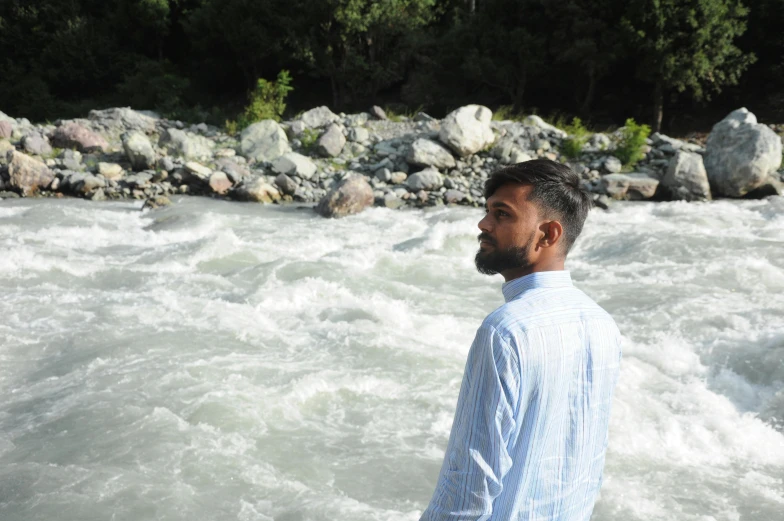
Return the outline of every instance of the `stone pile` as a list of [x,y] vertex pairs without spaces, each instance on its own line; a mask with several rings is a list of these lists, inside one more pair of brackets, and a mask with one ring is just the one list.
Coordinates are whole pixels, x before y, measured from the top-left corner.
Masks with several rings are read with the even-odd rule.
[[378,106],[359,114],[336,114],[326,107],[316,107],[287,122],[259,121],[233,136],[205,123],[191,125],[163,118],[154,113],[123,108],[90,111],[89,117],[36,126],[24,118],[14,119],[0,112],[0,197],[31,196],[74,196],[92,199],[145,199],[152,208],[178,193],[266,203],[293,202],[312,203],[323,216],[336,217],[356,213],[373,204],[390,208],[434,206],[443,204],[484,205],[483,186],[490,173],[499,167],[540,157],[569,162],[599,206],[606,207],[611,199],[700,201],[718,197],[755,197],[781,193],[781,138],[745,109],[736,110],[715,126],[704,146],[655,133],[647,141],[644,158],[629,172],[613,154],[620,134],[592,134],[578,158],[567,159],[560,153],[568,134],[533,115],[522,121],[492,121],[492,111],[478,104],[458,108],[440,121],[423,113],[391,122]]

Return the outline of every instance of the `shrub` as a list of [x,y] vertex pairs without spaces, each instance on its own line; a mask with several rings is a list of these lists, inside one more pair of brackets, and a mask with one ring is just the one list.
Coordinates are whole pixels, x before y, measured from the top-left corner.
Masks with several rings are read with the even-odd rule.
[[635,165],[638,161],[644,157],[643,148],[651,131],[650,127],[644,124],[638,125],[633,118],[627,119],[624,127],[619,130],[620,135],[620,139],[616,147],[614,154],[625,166],[630,167]]
[[281,70],[278,75],[276,81],[269,81],[262,78],[257,80],[257,85],[249,95],[249,103],[236,122],[240,130],[256,122],[266,119],[280,120],[286,108],[285,100],[289,92],[293,90],[291,83],[291,76],[287,70]]
[[565,125],[564,128],[568,135],[567,139],[564,140],[562,144],[561,153],[566,157],[571,159],[579,156],[582,152],[583,147],[591,134],[583,124],[580,118],[574,117],[570,125]]
[[320,135],[318,129],[306,128],[298,137],[302,145],[302,149],[307,153],[311,151],[315,145]]

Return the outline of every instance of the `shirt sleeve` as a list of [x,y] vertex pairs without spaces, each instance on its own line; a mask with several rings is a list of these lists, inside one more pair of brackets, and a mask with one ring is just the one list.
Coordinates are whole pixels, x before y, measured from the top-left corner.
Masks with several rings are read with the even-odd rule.
[[493,501],[503,490],[503,479],[512,465],[509,450],[516,427],[515,421],[520,393],[520,367],[517,352],[505,341],[494,327],[483,324],[479,329],[469,352],[447,449],[434,494],[420,521],[481,521],[488,520],[493,511]]

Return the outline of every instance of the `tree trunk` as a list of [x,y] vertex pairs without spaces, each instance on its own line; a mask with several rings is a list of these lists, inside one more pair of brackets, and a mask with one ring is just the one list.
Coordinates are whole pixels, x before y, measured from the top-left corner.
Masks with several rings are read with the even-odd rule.
[[588,73],[588,88],[582,103],[580,110],[581,115],[585,118],[589,112],[595,95],[596,79],[595,66],[594,68],[593,64],[589,66]]
[[652,127],[654,132],[660,132],[663,116],[663,88],[661,80],[657,78],[654,89],[654,110]]
[[475,13],[476,7],[476,0],[467,0],[468,7],[471,14]]

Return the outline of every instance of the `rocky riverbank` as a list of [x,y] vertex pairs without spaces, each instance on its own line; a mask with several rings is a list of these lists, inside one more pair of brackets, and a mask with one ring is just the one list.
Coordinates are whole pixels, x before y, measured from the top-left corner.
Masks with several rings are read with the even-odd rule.
[[168,194],[189,194],[267,203],[299,202],[316,203],[317,212],[328,217],[355,213],[372,204],[393,208],[452,204],[483,205],[482,186],[489,173],[501,166],[540,157],[567,162],[576,170],[598,206],[605,207],[614,199],[703,200],[719,197],[761,197],[784,192],[781,137],[771,127],[760,124],[747,109],[738,109],[715,125],[705,143],[684,141],[653,133],[644,147],[644,158],[629,172],[624,172],[621,161],[612,154],[621,139],[620,133],[590,135],[577,158],[568,159],[561,153],[568,134],[533,115],[522,121],[493,121],[489,108],[470,104],[454,111],[440,121],[420,112],[412,119],[391,122],[378,106],[359,114],[335,114],[326,107],[314,108],[287,122],[261,121],[232,136],[208,124],[191,125],[162,118],[154,113],[123,108],[91,111],[86,119],[64,120],[38,126],[23,118],[15,119],[0,112],[0,198],[27,196],[75,196],[94,200],[142,198],[151,206],[166,204]]

